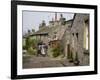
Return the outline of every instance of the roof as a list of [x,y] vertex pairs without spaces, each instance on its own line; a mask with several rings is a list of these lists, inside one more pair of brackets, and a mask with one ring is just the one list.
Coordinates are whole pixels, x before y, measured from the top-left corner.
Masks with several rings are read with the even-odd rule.
[[[56,35],[57,39],[60,40],[61,40],[68,26],[69,25],[61,25],[63,26],[59,25],[54,25],[50,26],[46,26],[41,28],[36,32],[33,34],[26,35],[29,36],[42,35],[48,35],[48,33],[50,37],[52,40],[55,33],[53,32],[57,32]],[[72,18],[71,20],[65,21],[68,22],[72,22]],[[71,25],[71,24],[70,23],[70,25]]]
[[49,30],[49,27],[44,27],[42,28],[36,32],[35,31],[34,35],[41,34],[48,34]]
[[[49,34],[49,35],[52,41],[54,34],[54,32],[58,32],[56,34],[57,39],[60,40],[61,40],[68,26],[69,25],[61,25],[63,26],[59,25],[54,25],[50,26],[47,26],[42,28],[33,34],[35,35],[39,34],[40,35],[45,34]],[[68,23],[73,21],[73,19],[69,20],[65,22],[69,22]],[[71,24],[70,25],[71,27]]]

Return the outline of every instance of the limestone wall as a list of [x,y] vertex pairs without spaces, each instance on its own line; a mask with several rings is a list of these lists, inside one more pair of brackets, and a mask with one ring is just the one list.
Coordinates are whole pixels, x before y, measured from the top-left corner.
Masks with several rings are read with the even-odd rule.
[[82,63],[84,54],[83,53],[83,46],[84,42],[83,44],[84,40],[83,42],[84,38],[84,29],[85,25],[84,24],[86,23],[84,23],[87,18],[88,20],[88,14],[76,14],[75,18],[73,22],[73,24],[71,30],[71,48],[73,52],[73,58],[75,58],[76,53],[78,53],[78,57],[81,64]]

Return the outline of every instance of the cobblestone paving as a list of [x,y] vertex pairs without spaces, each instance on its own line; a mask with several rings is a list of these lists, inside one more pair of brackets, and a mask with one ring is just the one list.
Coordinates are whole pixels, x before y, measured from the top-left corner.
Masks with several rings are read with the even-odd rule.
[[[67,59],[53,59],[49,57],[45,56],[47,57],[38,56],[40,57],[32,56],[30,57],[26,60],[23,62],[23,68],[40,68],[53,67],[62,67],[75,66],[72,62],[71,64]],[[88,65],[89,63],[89,59],[86,55],[85,58],[82,65],[81,63],[79,66]]]
[[67,60],[57,60],[51,59],[48,57],[31,57],[29,60],[23,63],[23,68],[39,68],[52,67],[58,67],[71,66],[74,64],[70,63],[69,65]]

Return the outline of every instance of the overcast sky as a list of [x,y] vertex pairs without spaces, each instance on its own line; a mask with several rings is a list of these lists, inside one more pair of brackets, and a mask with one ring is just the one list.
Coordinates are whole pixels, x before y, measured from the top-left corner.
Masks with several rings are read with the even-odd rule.
[[[39,28],[39,23],[40,25],[43,20],[45,20],[47,26],[50,20],[51,22],[52,18],[55,18],[55,12],[43,12],[29,11],[23,11],[22,15],[23,13],[23,34],[27,33],[28,29],[29,30],[35,29],[36,32]],[[67,19],[65,20],[69,20],[72,19],[74,14],[72,13],[57,13],[57,18],[59,21],[60,15],[61,14],[63,14],[63,17]]]

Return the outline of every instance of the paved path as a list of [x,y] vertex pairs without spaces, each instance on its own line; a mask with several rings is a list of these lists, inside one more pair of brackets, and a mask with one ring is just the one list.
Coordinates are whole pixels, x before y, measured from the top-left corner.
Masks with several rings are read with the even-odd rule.
[[[24,55],[24,59],[23,62],[24,60],[23,64],[23,68],[39,68],[52,67],[63,67],[72,66],[76,66],[72,63],[71,62],[70,64],[68,60],[63,58],[61,59],[62,58],[59,59],[55,58],[51,58],[47,56],[45,57],[41,56],[35,57],[37,56],[27,56],[25,57]],[[89,56],[85,55],[84,58],[82,65],[81,63],[80,66],[90,65],[89,64]]]
[[39,68],[52,67],[60,67],[69,66],[73,66],[73,63],[68,63],[68,61],[64,59],[63,60],[59,60],[55,59],[57,60],[53,59],[52,59],[48,57],[32,57],[30,58],[26,61],[23,63],[23,68]]

